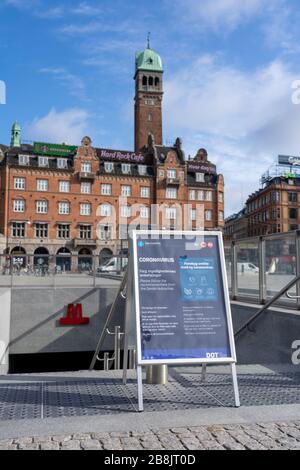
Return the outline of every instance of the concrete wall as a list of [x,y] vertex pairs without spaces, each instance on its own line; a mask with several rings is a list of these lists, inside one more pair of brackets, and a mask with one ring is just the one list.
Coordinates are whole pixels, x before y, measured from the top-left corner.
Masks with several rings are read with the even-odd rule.
[[[24,354],[91,351],[95,350],[98,340],[113,301],[117,293],[117,288],[79,288],[57,289],[46,288],[34,289],[14,289],[12,295],[10,354]],[[66,316],[68,304],[76,304],[80,302],[83,306],[83,314],[90,318],[90,324],[86,326],[65,327],[59,326],[59,318]],[[116,324],[124,325],[121,316],[124,306],[119,305],[119,313],[115,318],[112,327]],[[107,349],[112,349],[112,341],[109,337],[103,346]]]
[[[295,352],[293,346],[295,342],[300,340],[300,312],[288,311],[268,310],[250,327],[250,331],[246,329],[236,341],[238,363],[243,364],[292,364],[292,357]],[[261,308],[258,306],[249,306],[233,304],[232,309],[233,322],[235,331],[257,312]]]
[[0,288],[0,374],[6,374],[8,371],[8,347],[10,339],[10,319],[11,297],[11,290],[8,288]]

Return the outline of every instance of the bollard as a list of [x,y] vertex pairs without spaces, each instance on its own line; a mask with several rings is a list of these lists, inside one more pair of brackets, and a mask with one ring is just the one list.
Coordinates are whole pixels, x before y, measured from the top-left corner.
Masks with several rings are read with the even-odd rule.
[[129,349],[129,366],[128,364],[129,369],[135,369],[136,367],[136,350],[134,349]]
[[153,365],[147,367],[147,384],[149,384],[166,385],[168,382],[168,366],[166,365]]

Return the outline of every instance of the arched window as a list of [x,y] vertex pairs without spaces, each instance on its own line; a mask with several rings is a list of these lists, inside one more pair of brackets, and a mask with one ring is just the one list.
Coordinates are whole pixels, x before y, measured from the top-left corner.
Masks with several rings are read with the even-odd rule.
[[110,217],[112,214],[112,206],[109,204],[102,204],[100,209],[100,213],[102,217]]
[[145,76],[143,76],[142,83],[143,86],[147,86],[147,77]]
[[155,80],[155,87],[158,87],[160,83],[160,81],[158,77],[156,77]]
[[153,77],[149,77],[149,86],[153,86],[154,82],[154,81]]

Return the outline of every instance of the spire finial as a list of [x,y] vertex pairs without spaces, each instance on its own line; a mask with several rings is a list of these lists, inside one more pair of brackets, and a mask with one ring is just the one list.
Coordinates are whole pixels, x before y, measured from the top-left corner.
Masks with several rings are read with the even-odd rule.
[[148,32],[147,39],[147,48],[150,49],[152,48],[150,46],[151,32]]

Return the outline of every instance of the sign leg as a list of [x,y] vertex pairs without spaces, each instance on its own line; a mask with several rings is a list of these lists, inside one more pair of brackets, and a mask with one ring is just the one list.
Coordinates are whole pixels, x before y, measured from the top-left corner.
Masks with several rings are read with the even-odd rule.
[[137,368],[137,373],[138,391],[138,406],[139,412],[140,412],[144,411],[143,400],[143,392],[142,373],[142,366],[138,365]]
[[127,383],[127,379],[128,361],[128,334],[126,330],[125,333],[125,338],[124,347],[123,366],[123,384],[126,385]]
[[206,380],[207,368],[206,364],[202,364],[202,374],[201,378],[202,382],[205,382]]
[[235,401],[235,405],[238,409],[240,406],[240,401],[239,392],[238,381],[237,376],[236,365],[237,364],[233,363],[231,365],[232,376],[234,392]]

